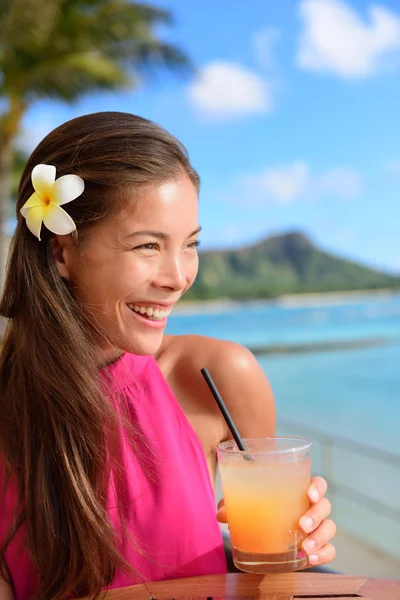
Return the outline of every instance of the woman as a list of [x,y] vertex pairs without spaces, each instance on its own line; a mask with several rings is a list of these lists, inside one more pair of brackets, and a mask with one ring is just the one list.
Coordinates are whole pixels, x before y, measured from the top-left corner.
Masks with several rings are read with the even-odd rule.
[[[219,527],[215,516],[213,486],[216,469],[216,445],[231,436],[199,371],[208,367],[244,437],[260,437],[275,434],[275,405],[267,379],[252,354],[241,345],[200,336],[163,336],[169,312],[194,281],[198,268],[198,177],[181,145],[159,126],[131,114],[96,113],[69,121],[49,134],[33,152],[22,175],[17,204],[18,225],[12,242],[1,312],[9,320],[0,361],[0,484],[4,492],[0,510],[0,533],[3,597],[25,600],[33,596],[45,600],[97,594],[104,588],[116,588],[152,580],[224,572],[226,567]],[[330,540],[335,533],[324,479],[314,477],[309,492],[311,507],[300,523],[309,535],[303,546],[311,564],[325,564],[335,556]],[[223,504],[216,518],[226,521]]]

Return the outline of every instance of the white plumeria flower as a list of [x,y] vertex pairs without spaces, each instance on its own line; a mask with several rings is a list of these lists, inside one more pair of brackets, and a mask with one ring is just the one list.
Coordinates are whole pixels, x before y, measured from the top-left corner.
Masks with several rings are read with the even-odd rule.
[[56,234],[62,235],[66,235],[77,229],[73,220],[60,206],[72,201],[82,194],[85,186],[84,181],[81,177],[71,174],[62,176],[56,180],[56,167],[51,165],[39,164],[34,167],[31,176],[32,184],[35,191],[30,197],[21,209],[21,213],[25,219],[28,229],[40,240],[41,227],[43,222],[47,229]]

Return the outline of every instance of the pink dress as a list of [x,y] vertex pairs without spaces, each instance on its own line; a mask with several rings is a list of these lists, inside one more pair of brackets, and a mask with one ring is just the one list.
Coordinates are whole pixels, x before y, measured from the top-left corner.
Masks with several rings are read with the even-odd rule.
[[[126,573],[118,569],[109,589],[152,581],[209,574],[225,573],[227,569],[221,534],[216,515],[214,494],[203,449],[201,444],[153,357],[127,354],[102,371],[102,380],[107,383],[110,399],[118,408],[126,405],[135,434],[134,448],[128,437],[128,429],[121,429],[123,470],[127,482],[119,493],[120,508],[125,520],[125,529],[120,523],[115,477],[111,477],[107,511],[111,522],[119,535],[118,548],[125,559],[136,572]],[[22,530],[7,550],[6,562],[12,578],[16,600],[30,600],[37,583],[37,578],[25,550],[20,548],[23,536]],[[0,542],[4,539],[6,525],[10,519],[16,500],[16,490],[11,485],[7,488],[4,506],[0,506]],[[0,491],[2,483],[3,468],[0,460]]]

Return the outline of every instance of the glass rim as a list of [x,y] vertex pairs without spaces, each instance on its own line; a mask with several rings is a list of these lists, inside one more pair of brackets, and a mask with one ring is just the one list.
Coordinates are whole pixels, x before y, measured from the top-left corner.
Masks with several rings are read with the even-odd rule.
[[[271,437],[251,438],[243,438],[244,443],[253,441],[284,440],[291,440],[304,443],[295,447],[272,450],[253,450],[249,449],[245,450],[240,450],[237,445],[235,440],[233,438],[219,443],[216,450],[227,455],[233,454],[238,455],[247,455],[276,454],[286,454],[308,450],[312,447],[312,441],[306,438],[295,436],[269,436]],[[225,448],[223,446],[234,443],[234,448],[230,449]]]

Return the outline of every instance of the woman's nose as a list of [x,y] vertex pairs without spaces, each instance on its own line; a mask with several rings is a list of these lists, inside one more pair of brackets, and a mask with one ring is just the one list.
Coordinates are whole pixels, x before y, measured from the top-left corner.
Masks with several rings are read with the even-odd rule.
[[182,262],[177,258],[164,261],[152,283],[158,287],[163,287],[178,291],[184,288],[186,284],[186,278],[185,276]]

